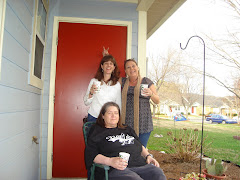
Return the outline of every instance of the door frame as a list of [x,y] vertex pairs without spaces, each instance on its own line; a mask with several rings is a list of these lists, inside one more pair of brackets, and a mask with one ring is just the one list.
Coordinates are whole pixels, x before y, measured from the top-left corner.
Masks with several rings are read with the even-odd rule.
[[126,59],[132,58],[131,57],[132,35],[132,22],[130,21],[111,20],[103,19],[80,18],[76,17],[63,17],[55,16],[54,19],[53,27],[52,46],[51,64],[50,75],[49,95],[49,99],[48,120],[48,131],[47,162],[47,179],[51,179],[52,177],[52,165],[53,143],[53,132],[54,110],[54,104],[55,84],[56,72],[57,50],[57,45],[59,22],[81,23],[92,24],[109,25],[122,26],[126,26],[127,28],[127,40]]

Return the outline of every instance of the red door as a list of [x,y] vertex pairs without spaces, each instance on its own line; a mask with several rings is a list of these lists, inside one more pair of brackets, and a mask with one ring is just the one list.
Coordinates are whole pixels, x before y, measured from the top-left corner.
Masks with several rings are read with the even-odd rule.
[[56,71],[55,94],[54,118],[53,137],[53,177],[86,177],[87,173],[85,168],[84,159],[84,150],[85,146],[82,129],[82,118],[87,115],[88,107],[84,106],[83,98],[89,82],[95,73],[102,57],[103,46],[107,49],[109,46],[109,53],[115,57],[122,73],[124,73],[123,62],[126,58],[127,36],[127,27],[123,26],[102,25],[75,23],[69,23],[63,22],[59,24],[57,56],[57,66]]
[[194,111],[195,107],[192,106],[192,114],[196,113]]

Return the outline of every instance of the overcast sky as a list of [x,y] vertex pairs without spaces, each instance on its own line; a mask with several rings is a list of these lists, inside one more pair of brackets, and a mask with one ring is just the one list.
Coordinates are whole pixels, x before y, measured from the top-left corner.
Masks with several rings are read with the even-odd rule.
[[[188,0],[156,31],[147,41],[147,56],[162,54],[166,53],[169,48],[180,49],[180,43],[185,46],[189,38],[194,35],[198,35],[204,38],[204,33],[214,37],[219,37],[226,33],[226,30],[230,28],[239,28],[239,24],[234,23],[232,11],[228,10],[221,0]],[[207,92],[217,96],[223,96],[229,94],[225,89],[218,86],[213,82],[211,80],[207,80],[206,84],[207,88]],[[215,67],[210,67],[210,63],[207,61],[209,57],[206,56],[206,62],[208,70],[214,70],[221,75],[223,74],[221,71],[217,72]],[[203,47],[198,47],[203,48],[198,51],[204,50]],[[206,45],[208,42],[204,39]],[[189,43],[188,47],[193,44]],[[194,49],[188,49],[194,51]]]

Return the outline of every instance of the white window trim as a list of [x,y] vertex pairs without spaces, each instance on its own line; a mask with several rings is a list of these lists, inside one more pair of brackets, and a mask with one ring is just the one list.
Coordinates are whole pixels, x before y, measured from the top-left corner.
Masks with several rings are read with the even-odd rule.
[[1,79],[1,70],[2,54],[3,42],[4,28],[5,16],[6,4],[6,0],[1,0],[0,3],[0,81]]
[[[41,41],[43,44],[44,48],[43,53],[42,70],[42,75],[41,79],[40,79],[34,75],[34,71],[35,57],[35,51],[36,35],[38,34],[37,29],[37,20],[38,6],[38,2],[41,0],[35,0],[35,5],[34,22],[33,30],[32,45],[32,49],[31,62],[29,78],[29,84],[36,87],[40,89],[43,89],[44,73],[44,68],[45,56],[45,52],[46,34],[47,24],[48,23],[46,23],[45,36],[45,43],[42,39],[41,36],[38,35],[38,37]],[[42,1],[47,12],[47,14],[46,21],[47,22],[48,16],[48,11],[49,1],[45,0],[42,0]]]

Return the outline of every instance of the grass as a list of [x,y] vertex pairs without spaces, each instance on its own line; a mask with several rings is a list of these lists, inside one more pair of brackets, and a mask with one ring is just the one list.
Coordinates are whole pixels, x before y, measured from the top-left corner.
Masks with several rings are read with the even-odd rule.
[[[204,136],[208,136],[206,142],[212,142],[211,146],[203,152],[206,156],[215,158],[219,158],[226,161],[230,161],[236,164],[240,165],[240,140],[233,139],[233,136],[240,135],[240,126],[235,124],[212,124],[204,123]],[[168,152],[170,149],[166,146],[167,140],[170,136],[167,136],[167,132],[172,131],[177,134],[178,134],[179,129],[185,128],[190,129],[198,129],[200,134],[199,139],[201,139],[201,122],[193,122],[189,121],[175,122],[175,127],[173,120],[159,119],[154,119],[154,130],[151,134],[148,144],[148,149]],[[164,136],[160,138],[154,137],[155,134],[160,135]]]

